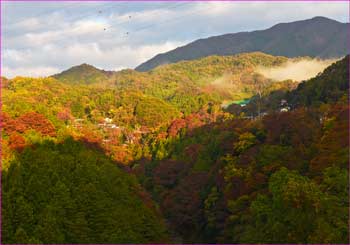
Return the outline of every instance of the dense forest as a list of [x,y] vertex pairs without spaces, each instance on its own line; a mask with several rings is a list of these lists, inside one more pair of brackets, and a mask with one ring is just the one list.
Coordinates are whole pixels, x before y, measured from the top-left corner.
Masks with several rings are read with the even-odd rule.
[[[286,96],[298,105],[294,110],[287,112],[273,112],[257,120],[248,120],[244,118],[222,118],[212,123],[203,125],[193,129],[184,123],[176,138],[170,137],[159,142],[159,148],[163,150],[163,159],[149,163],[145,162],[136,167],[136,172],[140,175],[144,185],[161,205],[165,217],[171,222],[172,228],[178,232],[186,243],[198,242],[213,243],[346,243],[349,238],[348,225],[349,211],[348,188],[349,130],[348,82],[349,72],[349,55],[347,57],[326,69],[324,73],[315,78],[300,84],[296,90]],[[309,101],[313,101],[314,107],[302,99],[309,90],[303,90],[315,86],[322,91],[326,85],[329,91],[320,97],[318,93],[308,96]],[[336,79],[333,83],[332,74]]]
[[314,78],[300,83],[291,80],[277,81],[265,77],[258,72],[258,67],[278,67],[289,61],[299,60],[256,53],[231,56],[214,56],[162,66],[147,72],[128,70],[117,72],[102,71],[85,64],[47,78],[35,78],[18,77],[11,79],[2,78],[2,217],[2,243],[347,243],[349,239],[348,223],[349,217],[348,167],[349,151],[349,82],[349,55],[331,65]]
[[137,183],[136,179],[116,168],[112,161],[101,153],[86,148],[82,143],[76,142],[72,139],[68,139],[58,144],[48,140],[24,150],[11,164],[10,168],[3,175],[3,215],[2,220],[3,238],[6,243],[106,243],[141,243],[166,242],[167,236],[164,224],[154,205],[147,199],[147,195]]

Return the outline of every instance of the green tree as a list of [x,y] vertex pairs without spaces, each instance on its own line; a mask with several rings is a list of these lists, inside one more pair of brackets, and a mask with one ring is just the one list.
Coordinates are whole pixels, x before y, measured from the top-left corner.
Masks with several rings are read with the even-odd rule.
[[255,135],[249,132],[246,132],[239,135],[239,140],[234,145],[234,149],[237,153],[241,153],[243,152],[252,146],[257,142],[256,139]]

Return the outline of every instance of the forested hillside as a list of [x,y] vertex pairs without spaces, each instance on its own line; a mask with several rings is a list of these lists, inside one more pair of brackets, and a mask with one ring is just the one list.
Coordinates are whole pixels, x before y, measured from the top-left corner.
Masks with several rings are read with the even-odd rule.
[[257,53],[249,53],[232,56],[214,56],[162,66],[148,72],[129,70],[117,72],[106,72],[87,65],[78,66],[52,77],[36,78],[17,77],[12,79],[2,78],[2,191],[2,243],[347,243],[349,238],[348,219],[349,102],[348,98],[349,56],[332,65],[316,77],[298,84],[297,80],[277,81],[263,76],[257,68],[278,66],[297,60]]
[[312,101],[320,100],[312,107],[307,107],[307,103],[301,103],[292,111],[276,111],[259,118],[230,117],[224,116],[214,122],[193,128],[190,122],[177,120],[169,129],[169,137],[158,141],[158,151],[152,162],[142,161],[134,167],[143,184],[160,204],[165,216],[170,222],[173,229],[188,243],[196,242],[215,243],[346,243],[350,237],[347,225],[349,215],[348,211],[349,121],[348,88],[349,56],[326,69],[324,73],[302,84],[288,96],[295,101],[304,97],[304,87],[332,87],[336,95],[330,91],[330,96],[318,97],[309,97]]
[[[256,71],[258,67],[277,67],[282,65],[288,61],[294,61],[299,59],[288,59],[284,57],[277,57],[258,52],[253,53],[243,54],[232,56],[212,56],[192,61],[185,61],[174,64],[162,66],[150,72],[138,72],[134,70],[125,70],[118,72],[108,72],[100,70],[88,65],[83,65],[72,68],[59,74],[52,76],[63,83],[74,84],[91,84],[100,87],[102,86],[111,88],[115,88],[119,91],[127,91],[134,90],[139,91],[147,95],[161,99],[172,104],[185,113],[196,111],[202,106],[209,101],[218,102],[224,99],[233,100],[237,100],[251,97],[255,92],[256,83],[261,82]],[[265,78],[267,87],[273,83],[270,80]],[[87,74],[94,74],[88,77]]]
[[112,161],[98,151],[88,149],[81,143],[75,142],[70,138],[58,144],[48,140],[25,149],[12,161],[9,169],[3,173],[2,201],[2,231],[4,243],[112,243],[144,243],[167,242],[167,235],[162,218],[135,179],[118,169]]
[[[276,57],[260,53],[252,53],[225,57],[215,56],[189,62],[183,62],[162,67],[147,73],[141,73],[129,70],[113,73],[102,71],[88,65],[78,66],[53,77],[33,79],[33,78],[18,77],[3,82],[3,121],[5,132],[3,145],[5,156],[11,145],[11,133],[19,133],[26,139],[27,145],[36,140],[35,134],[40,131],[35,128],[47,128],[45,121],[37,118],[46,118],[54,127],[58,139],[64,139],[67,135],[71,135],[77,139],[83,139],[91,143],[99,143],[109,155],[119,162],[126,163],[150,154],[149,144],[144,144],[151,132],[166,132],[167,128],[174,119],[192,116],[197,117],[198,113],[212,114],[206,121],[215,119],[217,114],[221,112],[221,106],[236,100],[247,99],[254,95],[257,90],[264,93],[273,90],[277,86],[289,89],[293,87],[290,82],[277,82],[264,77],[255,71],[259,67],[276,67],[285,63],[289,59],[282,57]],[[86,80],[86,74],[94,74],[94,82]],[[35,122],[35,126],[30,125]]]

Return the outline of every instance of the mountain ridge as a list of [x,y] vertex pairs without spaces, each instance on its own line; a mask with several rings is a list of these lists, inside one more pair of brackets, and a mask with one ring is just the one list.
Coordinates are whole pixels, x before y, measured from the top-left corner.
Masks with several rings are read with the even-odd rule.
[[260,51],[268,54],[285,56],[289,57],[306,56],[325,58],[331,58],[343,56],[350,52],[350,48],[347,47],[346,37],[350,35],[349,29],[350,23],[343,23],[324,17],[318,16],[310,19],[284,23],[279,23],[267,29],[248,32],[244,32],[230,33],[196,40],[184,46],[179,47],[165,53],[158,54],[149,60],[141,64],[134,69],[138,71],[148,71],[160,65],[177,62],[181,60],[191,60],[212,55],[231,55],[239,53]]

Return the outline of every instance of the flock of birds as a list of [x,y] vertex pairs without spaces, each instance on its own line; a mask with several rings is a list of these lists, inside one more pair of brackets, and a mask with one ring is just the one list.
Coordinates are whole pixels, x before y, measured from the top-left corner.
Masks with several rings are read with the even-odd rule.
[[[124,33],[125,37],[132,33],[134,33],[157,26],[167,23],[179,20],[183,20],[183,18],[189,16],[193,16],[198,13],[204,11],[208,10],[212,7],[210,3],[206,8],[195,9],[194,11],[185,11],[185,15],[180,15],[177,17],[170,18],[166,20],[161,21],[157,21],[156,23],[148,25],[135,28]],[[85,14],[76,16],[73,14],[70,16],[74,16],[70,21],[85,19],[83,18],[92,17],[101,16],[105,14],[110,13],[112,9],[122,8],[128,5],[123,5],[115,3],[116,2],[112,2],[104,5],[96,11],[88,12]],[[195,3],[181,2],[173,3],[168,3],[166,4],[162,3],[158,5],[153,5],[155,12],[162,11],[166,10],[167,11],[175,9],[180,7],[185,6],[193,5]],[[137,21],[138,17],[136,12],[135,16],[129,15],[127,16],[127,20],[121,22],[116,24],[123,24],[128,22],[131,23],[130,21],[133,20]],[[71,4],[61,7],[58,11],[64,11],[68,10],[68,12],[72,12],[72,7],[76,7],[76,4]],[[39,13],[32,17],[45,16],[51,16],[53,12],[51,8],[49,10]],[[24,22],[26,22],[29,17],[28,16],[16,22],[11,22],[12,25]],[[103,31],[111,30],[107,27],[103,27]]]
[[[45,18],[51,19],[54,14],[65,12],[69,12],[69,17],[65,17],[66,20],[72,23],[85,19],[87,19],[99,17],[103,18],[103,16],[110,14],[114,12],[114,10],[120,10],[125,7],[129,7],[129,5],[114,3],[116,2],[112,2],[101,6],[99,9],[85,12],[84,14],[80,14],[74,13],[76,8],[71,8],[78,6],[74,3],[70,4],[54,10],[51,8],[47,10],[37,13],[32,16],[26,16],[15,21],[11,21],[11,24],[6,27],[11,29],[13,26],[25,24],[28,20],[28,19],[41,17],[42,16]],[[169,20],[159,21],[155,22],[155,23],[133,28],[127,27],[127,29],[119,33],[120,38],[128,38],[131,34],[135,34],[143,30],[149,29],[170,22],[183,19],[184,15],[182,15],[176,18],[169,18]],[[153,14],[161,13],[161,11],[167,11],[184,6],[190,5],[194,3],[178,2],[176,3],[168,3],[166,4],[162,3],[158,5],[152,5]],[[112,23],[114,26],[124,24],[133,24],[133,26],[136,26],[140,19],[138,17],[138,11],[134,14],[127,15],[125,19],[117,22]],[[106,33],[113,32],[113,28],[108,26],[102,26],[102,31]],[[68,37],[61,35],[53,41],[57,42],[65,39]],[[3,48],[10,49],[7,45],[3,45]],[[57,23],[52,20],[52,27]],[[27,50],[27,46],[19,49]],[[50,22],[45,26],[50,26]],[[140,16],[143,16],[142,10]],[[186,16],[189,14],[194,14],[192,13],[187,13]],[[118,33],[114,33],[115,36]]]
[[[179,18],[175,18],[161,22],[158,22],[154,24],[140,27],[132,31],[135,32],[142,30],[147,29],[148,29],[156,25],[160,25],[168,22],[178,20],[183,18],[185,16],[179,16]],[[181,7],[185,5],[187,5],[190,3],[186,3],[180,2],[181,3],[176,3],[172,5],[166,5],[165,7],[161,8],[157,8],[158,11],[164,10],[170,10]],[[127,22],[133,19],[138,19],[133,17],[135,16],[129,15],[128,14],[127,20],[120,23],[122,23],[122,24]],[[98,15],[103,15],[103,14],[108,12],[108,7],[105,11],[100,9],[99,11],[98,9]],[[131,33],[128,31],[123,34],[126,36],[127,36]],[[108,31],[108,28],[104,26],[103,31]],[[106,6],[109,7],[114,7],[112,6]],[[190,15],[194,13],[189,13]]]
[[[140,21],[137,11],[134,15],[126,15],[124,20],[117,22],[112,23],[114,26],[124,24],[131,25],[135,27],[129,27],[124,31],[119,33],[120,38],[127,38],[132,35],[133,36],[141,31],[153,28],[176,21],[183,20],[187,17],[192,17],[201,12],[209,10],[213,6],[210,4],[204,8],[196,8],[192,11],[185,11],[181,14],[175,17],[170,17],[166,19],[160,20],[153,23],[137,27],[137,25]],[[68,11],[70,17],[66,18],[70,22],[78,21],[89,18],[104,17],[102,16],[107,15],[113,12],[114,8],[119,10],[130,5],[121,5],[114,2],[111,2],[100,7],[99,9],[86,12],[82,15],[73,13],[75,9],[71,8],[76,6],[76,4],[72,4],[64,6],[57,10],[60,12],[64,11]],[[180,7],[193,5],[196,3],[180,2],[173,3],[168,3],[166,4],[162,3],[158,5],[152,5],[152,14],[162,13],[162,11],[168,11],[173,10]],[[40,16],[45,16],[50,19],[52,15],[56,12],[51,9],[38,13],[31,17],[27,16],[14,22],[12,21],[10,26],[24,23],[28,21],[28,18],[37,18]],[[114,28],[107,26],[102,27],[102,31],[106,33],[114,32]],[[55,42],[66,39],[66,36],[61,36],[54,40]],[[140,16],[143,16],[143,11],[141,11]]]
[[[99,10],[98,13],[101,14],[104,12],[101,10]],[[130,15],[127,17],[130,19],[133,17]],[[129,32],[124,33],[127,35],[129,35]],[[105,31],[108,29],[105,27],[104,30]]]

